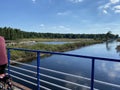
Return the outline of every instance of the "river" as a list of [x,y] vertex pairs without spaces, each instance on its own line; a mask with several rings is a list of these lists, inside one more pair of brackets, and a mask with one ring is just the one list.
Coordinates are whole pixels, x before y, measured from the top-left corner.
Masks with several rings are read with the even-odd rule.
[[[46,57],[41,59],[40,63],[41,67],[43,67],[59,71],[72,74],[89,78],[91,77],[91,60],[82,58],[71,57],[58,55],[51,55],[53,56]],[[120,59],[120,54],[116,49],[117,45],[120,45],[120,43],[115,41],[113,41],[113,42],[97,44],[88,46],[74,50],[66,52],[65,53],[81,55],[93,56],[100,57],[111,58],[116,59]],[[104,61],[98,61],[98,59],[95,63],[95,80],[98,80],[106,82],[115,84],[120,85],[120,63]],[[53,76],[58,77],[62,79],[72,81],[77,83],[82,84],[89,86],[90,86],[90,82],[82,79],[73,78],[69,76],[60,75],[55,73],[52,73],[41,70],[41,74],[42,73]],[[55,82],[57,84],[71,88],[73,90],[88,90],[90,89],[80,88],[82,87],[77,87],[74,85],[70,85],[66,83],[57,82],[57,81],[49,79],[47,79],[41,76],[41,78],[51,82]],[[120,90],[120,88],[116,88],[116,87],[103,84],[98,84],[96,81],[95,83],[95,88],[102,90]],[[52,90],[60,90],[62,89],[58,89],[49,85],[45,85],[45,83],[41,83],[41,85],[52,88]],[[36,60],[34,60],[30,62],[26,62],[29,64],[36,65]],[[21,65],[18,67],[22,67]],[[34,88],[33,88],[34,90],[36,89]]]

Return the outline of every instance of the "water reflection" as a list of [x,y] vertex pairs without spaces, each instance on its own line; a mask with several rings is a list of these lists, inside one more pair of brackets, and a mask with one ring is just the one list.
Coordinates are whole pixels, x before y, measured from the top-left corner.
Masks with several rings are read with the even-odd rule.
[[[72,57],[65,56],[53,55],[52,56],[44,58],[41,58],[40,64],[41,62],[41,67],[43,67],[59,71],[67,73],[74,74],[76,75],[85,77],[90,78],[91,72],[91,61],[88,59]],[[79,49],[66,52],[66,53],[75,54],[86,55],[100,57],[104,57],[116,59],[119,59],[120,57],[116,51],[117,49],[120,53],[120,48],[119,50],[115,47],[118,45],[120,45],[120,42],[112,41],[114,42],[109,42],[93,45],[82,48]],[[101,61],[96,60],[95,65],[95,79],[98,80],[104,81],[106,82],[115,84],[120,85],[120,63]],[[72,82],[88,86],[90,86],[90,82],[86,80],[79,78],[75,78],[68,76],[64,76],[60,74],[53,73],[42,71],[40,72],[47,74],[45,75],[50,75],[59,78],[64,79],[68,81],[72,81]],[[45,78],[43,79],[47,80],[46,79],[51,82],[53,82],[53,81],[57,84],[61,84],[59,85],[65,86],[72,89],[73,90],[90,90],[86,88],[84,88],[78,87],[78,86],[66,83],[60,82],[53,80]],[[98,88],[100,90],[120,90],[120,88],[113,87],[109,85],[103,84],[96,82],[95,83],[95,88]],[[55,88],[57,87],[55,87],[48,86],[54,90],[60,90]],[[30,64],[36,65],[36,61],[32,61]],[[42,83],[40,84],[44,84],[44,85],[46,84]]]
[[[120,42],[119,42],[115,40],[113,41],[109,41],[105,43],[106,47],[106,50],[110,52],[113,52],[115,49],[117,54],[118,53],[120,57]],[[115,52],[113,53],[115,54]]]
[[48,44],[57,45],[60,44],[58,45],[69,43],[74,43],[72,42],[68,42],[58,41],[55,41],[51,42],[40,42],[38,43]]
[[107,41],[106,43],[106,47],[107,51],[110,51],[112,47],[111,44],[112,44],[117,41],[111,40],[111,41]]
[[117,53],[120,53],[120,46],[119,44],[116,48]]
[[120,72],[120,63],[115,63],[111,62],[113,63],[108,62],[104,62],[106,61],[102,62],[100,68],[99,66],[100,70],[102,67],[103,72],[107,74],[109,78],[110,77],[111,79],[120,78],[119,74]]
[[[72,82],[80,84],[78,85],[80,86],[76,85],[72,85],[68,83],[65,84],[65,87],[67,87],[73,90],[89,90],[89,88],[88,87],[90,87],[90,81],[82,79],[83,78],[79,79],[81,78],[76,78],[69,76],[67,76],[66,75],[65,80]],[[85,86],[89,86],[87,87],[83,87]],[[80,74],[80,76],[81,76],[81,75]]]
[[119,53],[119,57],[120,55],[120,42],[118,40],[118,45],[116,47],[116,52]]
[[110,46],[109,42],[106,42],[106,48],[109,52],[111,50],[111,46]]

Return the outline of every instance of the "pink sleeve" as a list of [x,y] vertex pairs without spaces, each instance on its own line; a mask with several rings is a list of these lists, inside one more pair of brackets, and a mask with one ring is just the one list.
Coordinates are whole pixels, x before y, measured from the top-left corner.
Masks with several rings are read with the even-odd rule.
[[5,39],[4,38],[0,36],[0,65],[3,65],[8,63],[6,50]]

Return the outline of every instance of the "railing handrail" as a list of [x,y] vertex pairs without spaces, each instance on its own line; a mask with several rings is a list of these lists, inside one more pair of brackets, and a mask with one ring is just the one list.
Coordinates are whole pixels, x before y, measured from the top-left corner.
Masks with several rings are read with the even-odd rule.
[[[91,62],[91,90],[94,90],[94,81],[95,81],[94,77],[95,63],[96,60],[103,61],[109,61],[116,62],[120,62],[120,60],[118,59],[105,58],[99,57],[89,56],[81,55],[71,54],[60,52],[53,52],[49,51],[37,50],[33,50],[21,48],[7,48],[8,50],[8,73],[10,73],[10,56],[11,58],[10,54],[10,50],[16,50],[23,51],[32,52],[36,52],[37,54],[37,58],[36,56],[37,60],[37,74],[36,72],[37,76],[37,84],[36,84],[38,88],[37,90],[41,90],[40,89],[39,85],[40,87],[40,81],[46,83],[48,83],[57,87],[67,89],[65,90],[70,90],[67,88],[63,87],[56,84],[53,84],[53,83],[42,80],[40,80],[40,54],[42,53],[49,54],[60,55],[69,56],[83,58],[88,58],[86,59],[91,60],[92,64]],[[56,78],[50,76],[48,77],[56,79],[58,78]],[[18,73],[22,75],[24,74]],[[64,81],[60,79],[59,79],[59,80]],[[43,88],[45,88],[44,85]],[[14,70],[13,72],[15,72]],[[24,76],[26,76],[25,74]]]
[[[81,79],[88,80],[88,81],[92,79],[88,78],[85,77],[72,74],[59,71],[58,71],[51,69],[40,67],[40,69],[45,70],[46,72],[46,70],[50,72],[56,73],[61,75],[65,75],[76,78]],[[74,84],[75,85],[74,81],[73,83],[70,81],[62,79],[60,79],[56,77],[48,75],[46,75],[42,73],[40,73],[40,75],[45,77],[54,79],[60,81]],[[102,81],[94,79],[95,82],[107,85],[120,88],[120,85],[115,84]],[[25,69],[23,69],[19,67],[11,65],[11,67],[15,68],[19,70],[25,71],[30,73],[37,74],[36,72]],[[18,64],[31,67],[36,68],[38,68],[36,66],[22,63],[14,61],[11,62],[16,62],[14,63]],[[20,74],[24,76],[26,75],[13,70],[11,70],[9,71],[16,72],[18,73],[16,74]],[[33,79],[35,78],[31,77],[29,78],[33,78]],[[75,84],[78,86],[80,85]],[[28,74],[27,77],[29,77]],[[82,87],[83,87],[83,86],[82,85]]]
[[115,59],[107,58],[97,57],[84,55],[79,55],[73,54],[69,54],[62,52],[56,52],[48,51],[38,50],[34,50],[21,48],[9,48],[7,49],[14,50],[26,51],[33,52],[39,52],[49,54],[55,54],[60,55],[71,56],[76,57],[87,58],[91,60],[92,59],[100,60],[105,61],[109,61],[120,62],[120,59]]

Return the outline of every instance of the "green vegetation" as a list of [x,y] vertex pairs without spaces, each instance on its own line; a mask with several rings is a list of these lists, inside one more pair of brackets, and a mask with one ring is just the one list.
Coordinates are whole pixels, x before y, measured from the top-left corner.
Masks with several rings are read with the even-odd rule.
[[77,48],[89,45],[94,44],[99,42],[100,41],[90,40],[86,42],[86,41],[72,43],[68,43],[60,45],[56,45],[44,44],[37,44],[30,46],[24,48],[33,49],[40,50],[53,51],[57,51],[61,52],[70,50],[77,49]]
[[111,32],[109,32],[106,34],[67,34],[53,33],[44,33],[30,32],[21,31],[20,29],[16,29],[8,27],[3,27],[5,28],[0,28],[0,35],[5,37],[6,40],[14,40],[28,38],[49,38],[47,39],[52,38],[67,38],[71,39],[84,38],[94,39],[101,40],[111,39],[112,38],[113,39],[118,37],[118,35],[111,34]]
[[[80,42],[77,41],[73,43],[68,43],[60,45],[56,45],[42,44],[43,43],[39,44],[29,45],[30,46],[26,45],[18,45],[12,46],[10,47],[18,48],[22,48],[36,50],[42,50],[49,51],[62,52],[72,50],[83,47],[88,45],[97,44],[95,43],[99,43],[102,41],[90,40],[81,40],[81,42],[79,41]],[[36,58],[36,53],[27,52],[19,51],[13,51],[11,52],[12,58],[12,60],[16,60],[23,61],[34,60],[32,59]],[[41,56],[44,56],[44,54],[41,54]]]
[[[44,33],[30,32],[26,32],[19,29],[9,28],[11,27],[6,27],[2,28],[1,26],[0,31],[0,36],[4,36],[6,40],[10,45],[7,46],[9,47],[18,48],[22,48],[36,50],[42,50],[49,51],[62,52],[71,50],[79,48],[85,46],[93,44],[99,43],[103,41],[107,41],[111,39],[115,39],[119,36],[117,35],[115,35],[110,32],[110,31],[105,34],[68,34],[52,33]],[[31,60],[32,58],[32,60],[36,57],[36,53],[25,52],[21,51],[13,51],[11,52],[12,58],[13,60],[26,61]],[[69,43],[61,45],[54,45],[42,44],[26,45],[25,46],[24,42],[31,42],[29,41],[37,42],[54,41],[58,41],[75,42],[73,43]],[[41,54],[41,56],[44,56],[44,54]]]
[[105,36],[106,41],[110,40],[111,39],[118,38],[118,35],[116,35],[114,36],[111,31],[108,31]]

